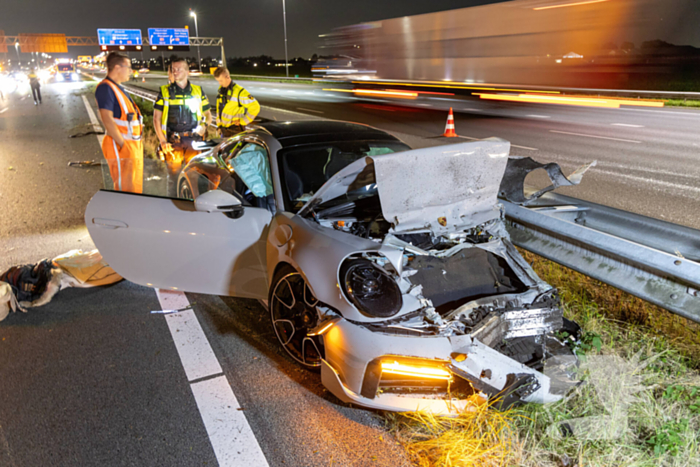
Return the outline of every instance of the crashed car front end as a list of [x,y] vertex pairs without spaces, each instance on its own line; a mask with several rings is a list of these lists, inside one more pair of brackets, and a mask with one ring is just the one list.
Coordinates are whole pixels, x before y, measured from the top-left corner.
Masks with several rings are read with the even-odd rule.
[[[322,382],[340,400],[371,408],[396,411],[426,410],[435,413],[453,413],[466,407],[477,393],[503,408],[519,402],[551,402],[560,399],[575,382],[570,377],[578,361],[564,339],[576,336],[578,326],[564,319],[557,291],[539,278],[510,242],[497,196],[508,158],[509,142],[495,139],[440,148],[425,149],[356,161],[335,176],[288,222],[295,247],[267,253],[277,261],[290,263],[304,273],[307,283],[319,301],[320,323],[311,334],[323,339]],[[330,287],[328,276],[337,278]]]

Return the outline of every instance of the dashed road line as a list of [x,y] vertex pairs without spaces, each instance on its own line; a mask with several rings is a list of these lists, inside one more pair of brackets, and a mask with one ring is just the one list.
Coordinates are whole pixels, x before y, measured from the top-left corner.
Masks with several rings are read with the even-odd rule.
[[539,149],[535,148],[528,147],[516,145],[511,143],[511,146],[514,147],[529,150],[533,151],[537,151]]
[[[535,148],[528,147],[516,145],[511,143],[511,146],[514,147],[529,150],[536,151],[539,149]],[[482,138],[477,138],[459,135],[456,137],[471,140],[479,140]]]
[[551,116],[541,115],[529,114],[531,115],[526,115],[527,117],[538,118],[547,119],[551,118]]
[[297,108],[297,110],[305,111],[320,114],[324,114],[324,112],[316,110],[309,109],[303,108]]
[[0,110],[0,114],[5,112],[9,109],[7,108],[2,108],[4,109]]
[[615,126],[625,127],[636,128],[644,128],[644,126],[642,125],[627,124],[621,123],[613,123],[610,125]]
[[[245,465],[265,467],[269,465],[226,377],[209,343],[193,310],[189,310],[164,315],[205,427],[218,462],[220,466],[240,466]],[[158,289],[156,291],[162,310],[187,308],[190,304],[184,293]]]
[[607,137],[594,135],[582,134],[578,133],[568,132],[553,130],[549,130],[550,132],[555,133],[571,135],[600,139],[611,140],[616,141],[633,143],[637,144],[641,144],[641,141],[630,140],[617,138]]

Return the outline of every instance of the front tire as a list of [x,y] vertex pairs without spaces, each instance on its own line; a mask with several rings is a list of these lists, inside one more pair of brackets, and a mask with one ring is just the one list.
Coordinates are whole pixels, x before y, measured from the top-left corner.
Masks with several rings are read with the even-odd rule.
[[273,329],[282,348],[298,363],[307,368],[314,369],[320,367],[323,351],[322,337],[306,335],[319,324],[319,315],[317,309],[318,301],[313,295],[301,274],[290,267],[284,267],[275,274],[270,291],[269,302],[269,309]]

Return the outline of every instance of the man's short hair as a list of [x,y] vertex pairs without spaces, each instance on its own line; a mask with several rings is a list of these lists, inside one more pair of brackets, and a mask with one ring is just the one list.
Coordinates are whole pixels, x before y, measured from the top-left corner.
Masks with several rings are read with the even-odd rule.
[[116,65],[119,65],[123,63],[123,61],[128,61],[128,57],[122,53],[116,52],[110,52],[106,59],[106,63],[108,72],[112,71]]
[[177,57],[172,60],[171,61],[170,66],[172,70],[172,66],[176,63],[182,62],[186,64],[189,70],[189,64],[188,64],[186,59],[181,57]]
[[226,67],[220,66],[221,67],[217,67],[213,74],[216,79],[225,73],[228,73],[228,71]]

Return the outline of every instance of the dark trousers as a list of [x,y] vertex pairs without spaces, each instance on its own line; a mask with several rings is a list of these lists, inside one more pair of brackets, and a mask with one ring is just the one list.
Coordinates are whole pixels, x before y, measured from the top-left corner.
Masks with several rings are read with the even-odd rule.
[[192,143],[196,141],[201,141],[201,137],[191,138],[193,137],[184,137],[179,140],[169,139],[173,149],[171,153],[164,154],[167,174],[167,196],[172,197],[177,197],[178,188],[177,184],[180,172],[187,164],[191,158],[199,154],[200,152],[192,148]]
[[33,98],[36,104],[37,103],[41,103],[42,101],[40,89],[40,86],[35,86],[33,85],[31,86]]
[[245,127],[242,127],[238,125],[232,125],[234,126],[226,127],[219,127],[218,130],[219,135],[224,138],[228,138],[236,135],[241,132],[245,130]]

